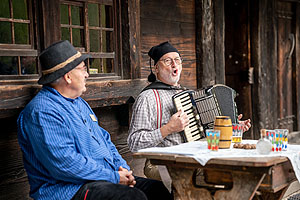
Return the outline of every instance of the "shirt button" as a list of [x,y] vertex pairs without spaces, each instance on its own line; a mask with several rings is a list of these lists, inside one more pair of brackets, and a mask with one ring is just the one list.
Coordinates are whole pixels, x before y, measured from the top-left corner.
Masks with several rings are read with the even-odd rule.
[[84,123],[86,123],[87,122],[84,118]]
[[90,132],[93,130],[89,129]]

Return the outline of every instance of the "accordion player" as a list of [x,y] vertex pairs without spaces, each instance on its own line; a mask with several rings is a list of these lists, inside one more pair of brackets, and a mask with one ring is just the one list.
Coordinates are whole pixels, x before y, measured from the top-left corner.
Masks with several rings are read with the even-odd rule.
[[237,123],[237,109],[236,104],[234,100],[236,96],[236,92],[231,88],[225,85],[220,84],[216,84],[196,91],[188,90],[175,94],[172,98],[177,111],[181,110],[187,114],[189,119],[189,125],[183,130],[183,134],[185,142],[195,141],[200,139],[205,136],[205,129],[213,128],[214,122],[216,116],[230,116],[232,123]]

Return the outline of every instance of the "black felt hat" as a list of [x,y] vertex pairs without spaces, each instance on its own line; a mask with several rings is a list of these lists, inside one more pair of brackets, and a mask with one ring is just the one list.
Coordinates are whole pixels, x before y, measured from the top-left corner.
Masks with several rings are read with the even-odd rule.
[[[154,46],[149,50],[148,54],[154,61],[154,66],[158,62],[161,57],[167,53],[172,52],[177,52],[179,54],[178,50],[174,47],[167,41],[155,46]],[[157,77],[153,74],[151,66],[151,58],[150,61],[150,75],[148,77],[148,81],[151,82],[155,82],[156,78]]]
[[46,84],[50,83],[61,77],[65,74],[70,71],[88,58],[92,57],[91,56],[87,54],[82,55],[81,53],[77,51],[69,41],[65,40],[64,41],[60,41],[51,45],[47,48],[39,55],[39,59],[41,64],[42,71],[42,75],[38,81],[38,83],[43,85]]

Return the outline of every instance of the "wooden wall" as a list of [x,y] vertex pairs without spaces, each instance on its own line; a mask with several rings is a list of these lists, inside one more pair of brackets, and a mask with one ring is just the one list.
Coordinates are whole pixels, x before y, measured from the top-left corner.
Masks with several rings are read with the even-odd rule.
[[215,1],[209,0],[166,0],[162,1],[141,1],[141,16],[140,20],[141,42],[141,77],[146,79],[149,74],[149,57],[147,54],[151,47],[167,40],[178,49],[183,58],[183,70],[180,81],[181,85],[191,89],[195,89],[210,85],[217,83],[225,83],[224,38],[224,0],[219,0]]
[[[251,13],[253,17],[251,19],[252,28],[251,35],[251,61],[254,68],[254,84],[252,90],[253,113],[254,131],[256,140],[260,137],[259,132],[260,128],[268,128],[272,129],[279,128],[289,128],[290,131],[298,131],[299,129],[299,88],[299,47],[299,30],[299,23],[293,23],[291,30],[280,25],[282,4],[289,5],[292,1],[257,0],[252,2],[252,8]],[[287,60],[290,51],[285,50],[282,46],[291,46],[289,40],[283,37],[291,33],[295,33],[295,44],[296,48],[292,55],[291,59]],[[292,105],[293,117],[290,118],[295,127],[288,127],[288,124],[283,124],[281,114],[287,111]],[[294,9],[288,14],[295,13],[290,16],[285,18],[299,21],[299,3],[294,2]],[[290,69],[284,71],[282,67],[282,62],[290,62]],[[290,104],[286,102],[290,99]]]
[[195,4],[194,0],[179,0],[149,1],[145,0],[141,2],[141,16],[140,20],[141,28],[140,26],[141,36],[141,77],[146,79],[150,72],[148,51],[149,51],[151,47],[165,41],[169,41],[172,45],[178,49],[183,58],[183,70],[180,82],[183,86],[193,89],[197,88],[196,73],[196,52],[195,11]]
[[0,120],[1,133],[0,136],[0,199],[25,199],[23,200],[29,199],[29,186],[27,178],[27,175],[23,166],[22,157],[22,153],[21,153],[17,138],[17,123],[16,125],[17,116],[6,118]]

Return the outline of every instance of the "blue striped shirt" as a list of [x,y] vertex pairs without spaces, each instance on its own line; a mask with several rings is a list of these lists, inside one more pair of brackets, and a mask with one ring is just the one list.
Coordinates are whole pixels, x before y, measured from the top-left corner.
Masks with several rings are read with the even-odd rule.
[[75,99],[66,98],[61,95],[54,89],[50,87],[44,86],[41,91],[37,94],[21,113],[18,119],[18,139],[23,155],[24,166],[28,175],[30,187],[30,196],[35,199],[71,199],[83,184],[91,180],[105,180],[114,183],[119,183],[120,178],[118,172],[119,167],[121,166],[129,170],[130,169],[126,162],[120,155],[112,142],[111,142],[109,133],[99,126],[96,116],[86,101],[79,97]]

